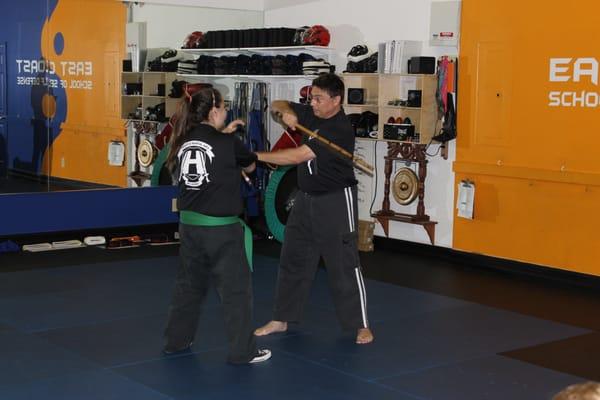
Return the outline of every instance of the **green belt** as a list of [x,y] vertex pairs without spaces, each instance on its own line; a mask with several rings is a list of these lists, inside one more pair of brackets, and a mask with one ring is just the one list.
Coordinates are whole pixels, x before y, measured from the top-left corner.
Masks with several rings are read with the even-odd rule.
[[253,245],[252,236],[252,231],[243,220],[235,216],[221,217],[210,216],[191,211],[180,211],[180,222],[187,225],[206,226],[221,226],[234,224],[238,223],[241,224],[244,230],[244,234],[245,250],[250,270],[253,271],[252,258]]

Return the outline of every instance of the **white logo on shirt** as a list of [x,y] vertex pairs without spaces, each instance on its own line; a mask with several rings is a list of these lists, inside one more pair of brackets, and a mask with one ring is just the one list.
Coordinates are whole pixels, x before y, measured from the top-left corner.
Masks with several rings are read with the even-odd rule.
[[207,156],[210,163],[215,156],[211,146],[204,142],[196,140],[185,142],[178,153],[178,158],[180,161],[180,169],[179,180],[184,179],[185,185],[191,188],[198,188],[205,182],[210,182],[208,173],[206,168]]

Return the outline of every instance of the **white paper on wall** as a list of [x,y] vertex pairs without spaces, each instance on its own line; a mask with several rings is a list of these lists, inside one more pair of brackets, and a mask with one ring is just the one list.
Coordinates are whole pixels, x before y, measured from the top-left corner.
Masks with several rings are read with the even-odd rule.
[[110,166],[122,166],[124,162],[125,146],[123,142],[117,141],[110,141],[108,148],[108,160]]
[[473,218],[475,187],[473,183],[469,181],[461,181],[458,186],[458,197],[457,204],[458,216],[469,219],[473,219]]

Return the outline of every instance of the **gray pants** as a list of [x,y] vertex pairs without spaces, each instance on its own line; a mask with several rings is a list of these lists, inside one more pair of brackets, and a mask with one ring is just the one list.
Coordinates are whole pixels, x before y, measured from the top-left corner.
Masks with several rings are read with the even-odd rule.
[[179,228],[181,245],[180,250],[180,266],[178,271],[165,334],[167,346],[178,348],[184,347],[192,341],[196,332],[202,305],[212,280],[215,285],[223,305],[225,325],[229,346],[228,361],[232,363],[247,363],[256,355],[257,351],[252,326],[252,305],[253,299],[251,277],[244,249],[243,230],[240,224],[212,227],[206,227],[180,224]]
[[357,245],[357,196],[356,187],[349,187],[342,190],[322,195],[314,196],[299,191],[285,228],[285,235],[277,284],[274,313],[274,320],[283,321],[299,321],[309,294],[319,262],[320,256],[324,259],[330,288],[332,293],[337,316],[343,328],[348,330],[368,327],[366,292],[361,271]]

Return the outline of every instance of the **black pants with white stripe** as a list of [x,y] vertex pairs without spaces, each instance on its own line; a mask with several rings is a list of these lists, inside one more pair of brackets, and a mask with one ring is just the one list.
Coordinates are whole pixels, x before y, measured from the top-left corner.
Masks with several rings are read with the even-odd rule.
[[342,190],[322,195],[314,196],[299,191],[286,225],[276,292],[274,315],[274,320],[290,322],[300,320],[306,302],[317,270],[319,260],[322,256],[326,266],[329,284],[333,297],[338,318],[344,329],[352,330],[368,326],[365,288],[361,271],[357,246],[358,233],[357,218],[357,187],[349,187]]
[[225,326],[229,347],[228,361],[232,363],[248,363],[257,353],[252,323],[253,298],[251,276],[245,251],[242,225],[238,224],[210,227],[179,224],[180,239],[180,262],[169,312],[167,326],[165,330],[166,347],[183,348],[194,340],[202,307],[211,284],[215,286],[220,297],[223,308]]

